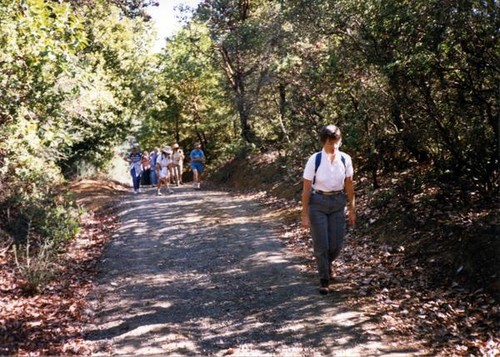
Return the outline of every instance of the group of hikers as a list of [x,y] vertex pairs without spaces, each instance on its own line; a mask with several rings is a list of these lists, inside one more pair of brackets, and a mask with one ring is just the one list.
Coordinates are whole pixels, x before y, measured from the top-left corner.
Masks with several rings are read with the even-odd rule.
[[[156,148],[149,152],[145,150],[141,152],[138,145],[131,145],[130,153],[126,155],[124,159],[130,164],[130,172],[132,179],[134,193],[137,194],[141,192],[141,185],[146,187],[151,186],[156,187],[156,195],[162,196],[161,188],[166,186],[166,192],[170,194],[174,192],[169,186],[174,184],[177,186],[183,185],[184,161],[186,158],[183,151],[177,143],[171,146],[165,145],[160,148]],[[193,188],[198,190],[201,189],[201,175],[204,170],[205,155],[202,149],[200,143],[196,143],[194,148],[189,155],[191,169],[193,173]]]
[[[343,249],[346,224],[346,213],[348,225],[354,225],[356,221],[354,186],[353,176],[354,172],[351,156],[340,150],[342,139],[340,129],[334,125],[326,125],[319,130],[319,138],[322,145],[322,150],[310,156],[305,166],[303,174],[302,207],[301,221],[303,227],[309,229],[312,237],[314,254],[319,278],[319,293],[326,294],[333,290],[332,285],[336,279],[333,264]],[[161,195],[160,190],[163,184],[171,194],[169,185],[171,180],[177,185],[182,184],[182,163],[184,156],[178,145],[174,144],[173,149],[168,146],[162,147],[160,156],[149,155],[151,171],[151,177],[158,176],[157,194]],[[189,156],[193,173],[193,188],[200,189],[200,176],[203,171],[205,157],[200,144],[196,144],[194,149]],[[138,152],[137,148],[132,148],[132,152],[128,155],[127,159],[131,164],[131,173],[133,178],[135,193],[139,188],[140,173],[146,170],[143,162],[145,155]]]

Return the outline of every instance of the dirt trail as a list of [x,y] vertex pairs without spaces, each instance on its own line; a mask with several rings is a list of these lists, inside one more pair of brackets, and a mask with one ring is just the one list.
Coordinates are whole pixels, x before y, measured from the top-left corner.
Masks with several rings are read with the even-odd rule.
[[391,355],[416,353],[409,349],[398,350],[383,337],[372,322],[359,311],[354,311],[346,308],[341,290],[323,297],[317,292],[316,279],[306,271],[299,258],[295,257],[282,245],[277,234],[278,222],[271,212],[263,208],[250,196],[236,196],[214,191],[195,191],[188,187],[175,188],[174,195],[155,197],[153,188],[139,195],[127,195],[121,207],[121,224],[107,249],[100,267],[100,275],[97,288],[91,295],[91,305],[95,311],[95,324],[87,327],[88,341],[97,346],[96,354],[166,355],[266,355],[290,356],[353,355]]

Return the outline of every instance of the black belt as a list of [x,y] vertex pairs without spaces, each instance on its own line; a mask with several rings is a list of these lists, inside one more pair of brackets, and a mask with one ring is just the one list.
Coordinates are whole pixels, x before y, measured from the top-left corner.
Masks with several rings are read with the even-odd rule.
[[337,191],[331,191],[327,192],[313,189],[312,192],[313,194],[328,195],[326,196],[332,195],[336,195],[341,194],[345,191],[341,190]]

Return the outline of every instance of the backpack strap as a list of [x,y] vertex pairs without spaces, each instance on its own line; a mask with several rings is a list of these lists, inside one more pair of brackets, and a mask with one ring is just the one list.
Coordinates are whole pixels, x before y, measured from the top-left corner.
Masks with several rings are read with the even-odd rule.
[[[315,168],[314,175],[312,183],[313,184],[315,183],[315,179],[316,173],[320,165],[322,157],[322,152],[320,151],[321,152],[317,152],[315,158]],[[344,168],[346,168],[346,162],[345,157],[341,154],[340,153],[342,164],[343,162]]]
[[315,166],[314,175],[312,183],[313,184],[315,183],[315,179],[316,173],[320,165],[322,156],[322,152],[320,151],[321,152],[317,152],[315,158]]

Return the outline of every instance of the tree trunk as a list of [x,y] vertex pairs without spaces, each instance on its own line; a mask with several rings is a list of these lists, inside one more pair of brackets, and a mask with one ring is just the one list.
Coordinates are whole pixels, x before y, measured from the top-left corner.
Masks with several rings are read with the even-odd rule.
[[284,138],[288,144],[289,143],[291,142],[284,124],[284,120],[286,116],[286,86],[282,83],[280,83],[279,86],[279,117],[278,117],[280,128]]

